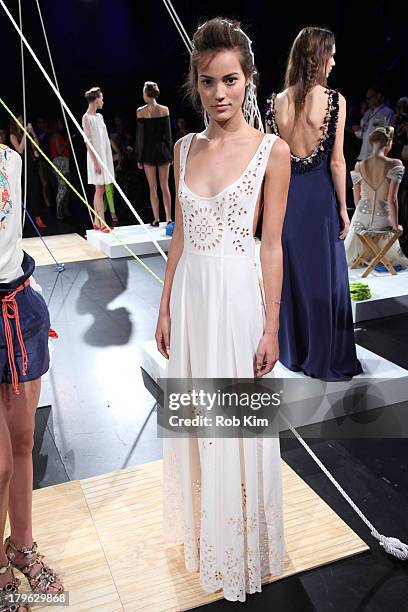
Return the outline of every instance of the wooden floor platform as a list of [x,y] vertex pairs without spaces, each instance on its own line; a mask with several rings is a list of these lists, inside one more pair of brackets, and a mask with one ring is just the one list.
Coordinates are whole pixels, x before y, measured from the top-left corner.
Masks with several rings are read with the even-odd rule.
[[43,240],[59,263],[66,263],[99,259],[107,257],[97,246],[93,245],[76,233],[68,234],[42,237],[44,238],[24,238],[22,242],[22,248],[30,255],[34,258],[37,266],[54,264],[55,262],[44,245]]
[[[185,570],[182,546],[164,545],[161,528],[162,515],[161,506],[162,460],[81,481],[72,482],[35,491],[34,502],[35,535],[50,564],[61,571],[70,597],[69,610],[81,612],[96,610],[107,612],[123,610],[127,612],[145,611],[156,612],[188,610],[221,599],[220,594],[207,594],[201,590],[197,574],[191,574]],[[284,577],[366,551],[368,547],[292,469],[282,462],[284,490],[286,555]],[[55,606],[35,610],[59,610]],[[264,582],[271,582],[280,578],[268,577]]]

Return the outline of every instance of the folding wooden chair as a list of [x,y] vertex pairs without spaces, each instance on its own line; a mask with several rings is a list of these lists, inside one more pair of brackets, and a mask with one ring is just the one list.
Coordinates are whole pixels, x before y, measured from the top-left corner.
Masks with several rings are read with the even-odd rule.
[[[366,277],[370,274],[377,264],[383,264],[392,275],[398,274],[386,256],[386,254],[395,242],[402,234],[401,230],[388,230],[384,231],[368,230],[363,230],[356,233],[363,246],[363,250],[353,263],[351,268],[357,268],[362,264],[367,266],[366,270],[363,272],[362,277]],[[384,245],[380,247],[379,243],[382,238],[387,239]]]

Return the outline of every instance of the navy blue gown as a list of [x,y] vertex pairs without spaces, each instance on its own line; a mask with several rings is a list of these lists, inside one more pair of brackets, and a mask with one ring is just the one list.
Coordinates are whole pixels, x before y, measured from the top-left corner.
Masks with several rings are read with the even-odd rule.
[[[339,104],[339,93],[328,89],[328,106],[322,137],[311,155],[305,158],[291,156],[291,178],[282,237],[284,268],[279,336],[280,362],[291,371],[300,371],[311,377],[327,381],[347,380],[363,371],[356,355],[347,266],[343,239],[339,239],[340,223],[335,192],[330,169],[330,156],[336,133]],[[275,93],[268,103],[266,121],[272,133],[280,136],[275,114]]]

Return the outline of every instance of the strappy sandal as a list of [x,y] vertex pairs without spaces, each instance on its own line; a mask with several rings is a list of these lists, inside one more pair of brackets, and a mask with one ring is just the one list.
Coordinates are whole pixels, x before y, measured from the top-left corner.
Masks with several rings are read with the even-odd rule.
[[30,612],[31,608],[26,606],[21,606],[17,603],[8,603],[4,600],[4,596],[18,594],[19,590],[20,580],[15,577],[10,563],[5,566],[0,566],[0,575],[5,574],[8,570],[11,574],[10,581],[0,588],[0,612]]
[[[48,593],[51,586],[53,586],[58,576],[55,571],[45,564],[42,560],[45,556],[38,554],[38,547],[36,541],[30,549],[23,547],[19,550],[14,546],[9,538],[7,538],[4,545],[7,556],[12,566],[23,573],[27,580],[33,593]],[[20,565],[15,562],[17,552],[24,556],[27,562],[25,565]],[[30,573],[34,565],[39,565],[39,570],[32,576]],[[59,590],[55,590],[55,594],[61,594],[64,590],[62,583],[58,589]]]

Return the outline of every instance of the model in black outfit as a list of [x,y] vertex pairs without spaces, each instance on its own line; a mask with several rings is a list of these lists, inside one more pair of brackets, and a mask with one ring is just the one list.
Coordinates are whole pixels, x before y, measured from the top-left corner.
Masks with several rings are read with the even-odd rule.
[[144,170],[149,184],[150,200],[155,220],[150,224],[157,227],[159,223],[159,201],[157,191],[157,177],[156,166],[158,170],[160,186],[162,192],[167,224],[171,221],[171,198],[168,183],[170,164],[173,158],[172,153],[173,148],[169,113],[169,109],[165,106],[158,104],[157,99],[160,94],[158,86],[155,82],[145,82],[143,90],[143,97],[146,105],[137,109],[137,159],[139,168]]

